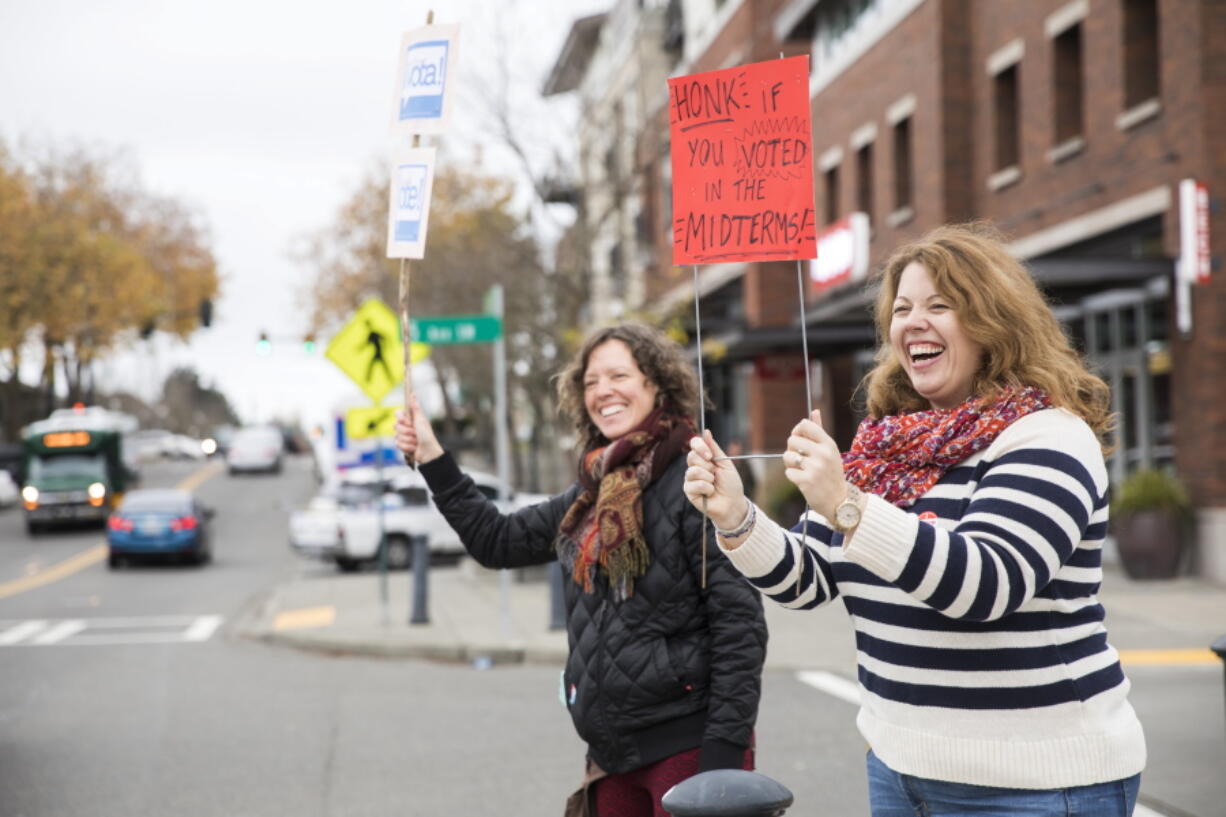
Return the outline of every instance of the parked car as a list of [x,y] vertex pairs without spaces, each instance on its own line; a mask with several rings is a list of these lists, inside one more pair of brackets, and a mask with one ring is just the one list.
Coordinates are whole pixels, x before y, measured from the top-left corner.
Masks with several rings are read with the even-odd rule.
[[382,479],[374,467],[357,467],[341,471],[332,472],[316,496],[311,499],[305,507],[291,510],[289,521],[289,545],[296,553],[330,562],[335,561],[344,534],[340,517],[342,508],[375,509],[379,499],[387,489],[389,479],[401,470],[408,471],[407,467],[393,466],[383,470]]
[[4,509],[15,505],[17,501],[19,493],[17,485],[11,474],[7,470],[0,468],[0,509]]
[[186,558],[196,564],[204,564],[212,558],[212,551],[208,533],[209,523],[214,514],[213,509],[205,506],[190,492],[176,489],[142,489],[128,492],[117,509],[107,519],[108,566],[113,569],[132,557]]
[[283,439],[280,430],[274,427],[252,426],[239,429],[234,435],[230,442],[225,455],[229,473],[234,474],[245,471],[263,471],[279,473],[282,467]]
[[[406,468],[395,470],[387,480],[387,491],[382,494],[382,523],[387,549],[386,557],[390,569],[402,569],[410,566],[412,559],[412,536],[425,534],[432,559],[455,561],[466,552],[460,539],[434,504],[420,472]],[[364,505],[341,504],[339,514],[339,534],[334,559],[341,570],[354,570],[366,564],[377,563],[380,557],[379,508],[377,504],[369,503]],[[506,511],[545,500],[548,496],[537,494],[515,494],[506,490],[504,498],[497,503]],[[468,471],[480,490],[493,500],[498,497],[501,483],[496,476],[476,471]]]
[[289,541],[291,548],[300,555],[330,561],[334,561],[343,532],[340,522],[340,503],[335,495],[320,494],[310,500],[306,507],[291,511],[289,522]]

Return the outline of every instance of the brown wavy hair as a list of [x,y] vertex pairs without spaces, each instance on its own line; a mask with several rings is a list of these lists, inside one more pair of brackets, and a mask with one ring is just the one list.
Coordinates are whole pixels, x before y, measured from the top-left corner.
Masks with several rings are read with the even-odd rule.
[[911,263],[920,263],[930,272],[936,290],[950,302],[967,336],[984,348],[982,363],[972,382],[972,394],[992,400],[1005,387],[1032,386],[1044,390],[1055,404],[1083,418],[1104,444],[1114,426],[1109,388],[1101,378],[1090,372],[1028,270],[1006,250],[1002,235],[987,223],[974,223],[943,226],[896,250],[883,267],[875,310],[878,345],[875,366],[865,378],[868,412],[874,418],[930,408],[928,402],[916,392],[888,340],[893,308],[902,272]]
[[658,390],[657,403],[669,407],[676,413],[693,421],[698,407],[698,383],[695,371],[679,344],[657,328],[638,322],[625,322],[593,331],[557,378],[559,410],[573,421],[583,451],[609,442],[591,420],[584,404],[584,377],[591,354],[597,347],[610,340],[619,340],[627,345],[639,369]]

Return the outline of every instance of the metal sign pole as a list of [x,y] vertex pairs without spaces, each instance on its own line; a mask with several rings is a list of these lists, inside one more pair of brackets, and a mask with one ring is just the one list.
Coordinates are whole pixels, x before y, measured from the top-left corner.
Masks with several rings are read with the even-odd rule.
[[[500,332],[493,346],[495,385],[495,434],[497,470],[500,483],[499,496],[505,505],[509,497],[507,493],[510,483],[509,472],[508,407],[506,361],[504,333]],[[511,638],[510,603],[510,571],[504,568],[500,572],[500,631],[505,640]],[[504,294],[502,285],[493,285],[489,296],[491,310],[501,322],[504,316]]]

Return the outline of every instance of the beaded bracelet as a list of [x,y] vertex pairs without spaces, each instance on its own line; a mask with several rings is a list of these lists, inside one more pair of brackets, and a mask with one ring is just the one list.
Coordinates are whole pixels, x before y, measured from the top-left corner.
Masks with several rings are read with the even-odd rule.
[[752,502],[748,502],[749,508],[745,518],[740,525],[730,531],[721,530],[717,524],[715,527],[716,532],[722,537],[726,539],[738,538],[747,534],[753,528],[756,521],[756,505]]

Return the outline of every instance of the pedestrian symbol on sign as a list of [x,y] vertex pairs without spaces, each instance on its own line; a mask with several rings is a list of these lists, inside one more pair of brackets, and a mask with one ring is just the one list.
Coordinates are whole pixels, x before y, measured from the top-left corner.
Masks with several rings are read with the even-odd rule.
[[394,380],[392,373],[384,356],[384,349],[385,337],[367,318],[365,322],[368,330],[367,336],[363,346],[370,346],[372,355],[366,370],[365,379],[367,383],[371,382],[376,365],[381,365],[388,379]]
[[404,351],[400,337],[399,320],[389,307],[378,299],[370,299],[361,306],[350,321],[332,338],[325,355],[354,381],[361,390],[377,403],[403,379]]

